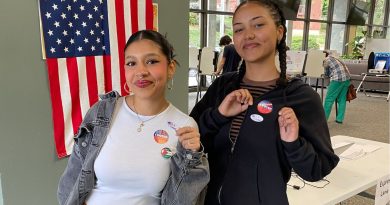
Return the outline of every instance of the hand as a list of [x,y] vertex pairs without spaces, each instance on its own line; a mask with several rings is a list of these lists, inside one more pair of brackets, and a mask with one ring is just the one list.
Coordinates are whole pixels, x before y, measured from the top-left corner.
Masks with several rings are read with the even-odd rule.
[[278,120],[279,124],[281,139],[286,142],[291,142],[295,141],[298,137],[299,126],[299,122],[296,116],[294,110],[288,107],[284,107],[279,111],[278,115],[279,114]]
[[212,73],[217,76],[218,75],[220,74],[220,71],[215,71],[217,72]]
[[200,149],[200,135],[199,131],[195,128],[191,127],[183,127],[176,130],[176,133],[179,138],[179,141],[185,149],[194,151],[199,151]]
[[246,110],[249,106],[249,105],[253,105],[253,98],[250,93],[247,89],[240,89],[232,92],[227,95],[218,108],[219,111],[223,116],[228,117],[234,116]]

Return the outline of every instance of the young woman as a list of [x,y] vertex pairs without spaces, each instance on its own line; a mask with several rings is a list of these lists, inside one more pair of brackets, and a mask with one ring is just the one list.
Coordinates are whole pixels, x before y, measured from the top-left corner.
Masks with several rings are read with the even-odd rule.
[[126,85],[130,88],[132,95],[121,97],[115,91],[107,94],[89,110],[75,137],[75,145],[66,169],[59,183],[58,198],[61,205],[105,205],[109,204],[126,205],[194,204],[198,200],[198,196],[209,180],[208,163],[201,149],[200,138],[196,122],[190,117],[180,111],[166,100],[165,95],[167,83],[174,75],[176,64],[172,47],[164,36],[154,31],[145,30],[134,33],[129,39],[125,48],[125,65]]
[[[233,38],[236,49],[244,61],[238,73],[225,74],[216,79],[200,102],[196,104],[190,115],[197,121],[200,128],[201,140],[209,157],[211,179],[208,185],[205,205],[212,205],[220,204],[225,205],[245,204],[250,205],[283,205],[288,204],[286,191],[287,183],[293,170],[304,179],[310,181],[320,180],[329,173],[337,164],[339,160],[332,150],[329,132],[319,95],[309,86],[298,79],[286,79],[286,34],[285,19],[281,11],[276,4],[266,0],[252,0],[242,2],[235,11],[233,18]],[[279,52],[280,74],[275,65],[275,53]]]

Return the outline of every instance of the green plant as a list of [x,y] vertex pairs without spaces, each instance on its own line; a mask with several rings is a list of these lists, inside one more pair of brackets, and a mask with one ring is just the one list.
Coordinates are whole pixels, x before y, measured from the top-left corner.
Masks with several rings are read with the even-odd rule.
[[[302,50],[302,37],[300,36],[293,36],[292,39],[291,45],[290,49],[293,50]],[[317,42],[317,38],[311,37],[313,38],[309,38],[308,47],[310,49],[319,49],[320,47],[320,46]]]
[[346,44],[346,46],[351,46],[352,50],[352,51],[351,55],[352,59],[358,59],[362,58],[364,54],[364,50],[365,40],[366,40],[365,36],[356,36],[352,41]]
[[189,24],[192,25],[199,25],[199,19],[198,14],[194,13],[190,13],[189,16]]

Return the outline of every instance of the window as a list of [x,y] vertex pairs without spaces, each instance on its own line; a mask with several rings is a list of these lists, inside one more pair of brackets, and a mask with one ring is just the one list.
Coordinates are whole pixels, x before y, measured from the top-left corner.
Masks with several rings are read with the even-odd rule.
[[384,15],[385,17],[384,8],[385,10],[384,0],[376,0],[375,3],[375,7],[373,19],[373,24],[376,25],[382,25],[384,21]]
[[201,30],[200,27],[200,14],[198,13],[189,12],[189,46],[191,47],[195,47],[199,48],[201,40],[199,39],[201,38],[200,35]]
[[339,21],[344,22],[346,21],[347,11],[347,7],[348,1],[344,0],[335,0],[334,4],[333,17],[333,21]]
[[[287,30],[287,44],[291,50],[326,49],[337,50],[340,54],[351,56],[350,44],[345,48],[346,43],[351,42],[357,37],[368,36],[382,37],[390,38],[390,21],[385,18],[390,18],[389,5],[388,0],[304,0],[300,0],[296,21],[288,21]],[[201,48],[206,46],[213,47],[218,51],[218,47],[219,40],[222,35],[232,35],[231,21],[234,10],[242,0],[189,0],[190,16],[190,29],[189,27],[190,40],[189,45]],[[358,25],[346,21],[353,4],[359,8],[365,16],[359,22],[364,26],[355,26]]]
[[[302,48],[303,42],[304,22],[302,21],[288,21],[287,26],[287,31],[288,29],[287,35],[291,34],[291,40],[288,39],[290,38],[287,38],[288,40],[287,44],[290,48],[290,50],[294,50],[298,51],[303,50],[303,46]],[[291,27],[291,28],[289,27],[290,25]]]
[[306,0],[301,0],[298,11],[297,16],[297,18],[303,18],[301,19],[305,18],[306,10]]
[[325,43],[326,29],[327,27],[326,23],[311,22],[310,25],[309,35],[308,40],[308,47],[309,51],[311,49],[321,50],[325,49]]
[[328,0],[312,0],[311,3],[310,19],[317,20],[325,20],[327,19],[328,11],[328,4],[329,6]]
[[238,0],[209,0],[208,6],[208,10],[216,11],[233,12],[234,12],[235,8],[239,5],[240,1]]
[[208,25],[207,32],[208,30],[207,41],[207,46],[210,47],[216,48],[217,51],[219,47],[219,41],[221,37],[225,35],[229,35],[231,38],[233,33],[232,30],[232,16],[224,15],[219,15],[211,14],[209,15],[208,16]]
[[335,50],[338,52],[336,53],[342,54],[343,52],[344,42],[343,44],[344,38],[345,28],[346,26],[342,24],[334,24],[333,23],[332,28],[330,43],[330,50]]
[[189,4],[190,8],[191,9],[201,9],[201,0],[190,0],[190,6]]

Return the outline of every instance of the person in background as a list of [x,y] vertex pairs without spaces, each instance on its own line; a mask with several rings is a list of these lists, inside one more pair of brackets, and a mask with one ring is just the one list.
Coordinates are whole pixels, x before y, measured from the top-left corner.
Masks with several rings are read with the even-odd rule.
[[218,55],[222,55],[223,56],[219,58],[219,61],[217,65],[217,71],[216,69],[215,75],[220,75],[222,70],[222,74],[229,72],[237,72],[239,64],[241,60],[241,56],[237,53],[235,48],[233,44],[232,45],[232,40],[228,35],[224,35],[226,36],[221,37],[219,45],[222,47],[222,52]]
[[209,180],[208,164],[200,144],[200,137],[196,123],[193,119],[176,108],[165,97],[165,92],[168,82],[172,79],[175,72],[177,62],[171,45],[164,36],[157,32],[149,30],[135,32],[128,40],[124,50],[125,62],[124,68],[126,80],[125,89],[130,89],[132,94],[122,97],[115,91],[107,94],[88,111],[75,137],[75,144],[67,166],[60,180],[58,190],[58,200],[61,205],[105,205],[109,204],[122,205],[142,205],[179,204],[192,205],[200,199],[199,195]]
[[[241,3],[236,9],[233,15],[233,32],[234,46],[244,61],[241,65],[238,73],[228,73],[217,78],[208,89],[205,95],[195,106],[190,114],[198,123],[201,135],[201,141],[209,158],[211,179],[208,185],[205,205],[235,205],[239,204],[254,205],[288,205],[288,200],[286,192],[292,170],[307,181],[317,181],[328,175],[337,164],[339,159],[332,149],[329,131],[319,95],[308,85],[298,79],[286,79],[286,21],[282,12],[274,2],[267,0],[249,0]],[[279,52],[280,72],[276,69],[275,60],[276,52]]]
[[333,104],[337,99],[338,108],[338,112],[336,118],[336,123],[342,124],[344,119],[346,108],[346,97],[350,83],[350,75],[347,66],[342,62],[336,58],[331,55],[330,51],[324,51],[326,57],[323,62],[325,76],[330,78],[330,83],[327,89],[327,93],[324,102],[324,107],[326,118],[328,121],[332,108]]

